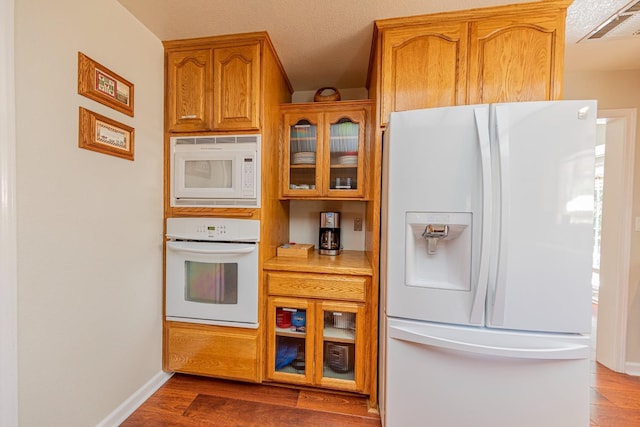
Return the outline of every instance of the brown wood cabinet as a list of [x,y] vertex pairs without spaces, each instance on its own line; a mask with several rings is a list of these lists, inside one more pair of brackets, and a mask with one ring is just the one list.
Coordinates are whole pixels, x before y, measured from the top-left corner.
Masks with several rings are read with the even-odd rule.
[[485,103],[547,100],[560,99],[561,92],[564,46],[564,27],[565,15],[561,12],[520,16],[507,16],[471,22],[469,73],[469,91],[468,104]]
[[260,128],[260,44],[257,40],[247,44],[233,43],[227,46],[226,40],[222,47],[198,48],[194,49],[182,46],[168,48],[166,56],[166,72],[167,130],[174,132],[243,130],[256,130]]
[[[266,230],[282,230],[282,227],[269,227],[269,224],[287,222],[286,209],[279,200],[280,183],[278,174],[264,174],[260,177],[261,193],[261,208],[176,207],[170,205],[170,140],[171,136],[192,135],[261,133],[261,170],[278,170],[280,162],[279,147],[280,116],[279,105],[291,100],[292,88],[266,32],[249,33],[181,40],[164,41],[165,53],[165,172],[165,217],[188,216],[212,216],[241,218],[262,220]],[[271,232],[261,237],[261,242],[267,242],[268,257],[275,255],[275,249],[286,237],[281,231]]]
[[[279,167],[279,144],[280,104],[290,102],[292,89],[267,33],[258,32],[182,40],[164,41],[166,74],[165,98],[164,171],[165,217],[228,217],[260,220],[260,229],[258,287],[259,296],[258,315],[262,319],[266,310],[266,299],[263,294],[262,265],[265,260],[274,257],[278,246],[289,239],[287,225],[289,221],[287,202],[279,199],[279,174],[263,173],[260,178],[261,202],[258,208],[170,207],[170,137],[185,135],[218,135],[246,133],[261,133],[261,170],[276,171]],[[262,381],[264,374],[264,328],[250,329],[168,321],[164,320],[163,333],[163,370],[257,382]]]
[[165,329],[165,343],[164,354],[166,369],[172,371],[256,382],[262,381],[261,368],[262,358],[261,336],[257,330],[237,328],[231,328],[176,322],[166,322]]
[[213,109],[214,117],[213,130],[256,130],[260,128],[259,104],[260,96],[260,46],[257,42],[246,45],[241,45],[223,48],[213,48],[214,89],[213,94]]
[[282,162],[281,197],[288,199],[300,198],[327,199],[365,199],[369,196],[366,190],[368,185],[365,171],[370,163],[371,151],[371,100],[353,101],[322,103],[289,104],[281,106],[282,118]]
[[373,321],[371,298],[371,269],[363,252],[346,251],[338,257],[325,257],[315,254],[307,259],[277,257],[267,261],[265,265],[268,302],[266,317],[267,332],[266,379],[273,381],[327,388],[368,394],[372,393],[372,373],[371,346],[376,345],[377,337],[372,334],[368,323]]
[[208,130],[212,128],[212,103],[209,99],[211,98],[213,83],[213,67],[211,53],[211,49],[196,49],[184,51],[173,51],[167,52],[166,81],[167,128],[174,132]]
[[561,95],[564,47],[564,33],[566,9],[571,2],[567,0],[549,0],[540,2],[376,21],[374,29],[374,50],[369,76],[369,89],[371,94],[378,94],[380,115],[379,125],[386,126],[390,112],[464,104],[546,100],[559,99]]
[[388,117],[390,112],[432,107],[448,106],[465,103],[466,99],[468,36],[468,24],[464,22],[453,22],[449,23],[430,23],[419,26],[391,28],[381,32],[382,41],[381,86],[381,109],[383,117]]
[[[365,352],[366,333],[364,328],[365,320],[365,304],[340,301],[279,297],[269,297],[267,315],[267,378],[275,381],[317,386],[348,391],[362,392],[364,388],[365,368],[368,364]],[[298,319],[304,318],[304,326],[291,325],[291,319]],[[289,319],[282,323],[282,318]]]

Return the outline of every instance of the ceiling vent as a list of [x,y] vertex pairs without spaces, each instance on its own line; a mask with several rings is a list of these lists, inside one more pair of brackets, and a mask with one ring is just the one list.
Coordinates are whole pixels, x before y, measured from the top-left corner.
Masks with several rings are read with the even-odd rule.
[[593,40],[613,38],[623,38],[636,37],[640,36],[640,0],[634,0],[622,9],[607,19],[591,32],[588,36],[584,37],[581,41],[588,40]]

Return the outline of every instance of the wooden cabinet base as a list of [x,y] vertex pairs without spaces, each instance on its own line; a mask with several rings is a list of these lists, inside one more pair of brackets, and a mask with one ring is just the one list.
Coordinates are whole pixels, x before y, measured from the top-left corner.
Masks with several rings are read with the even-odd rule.
[[166,322],[165,329],[165,354],[164,366],[167,371],[193,374],[246,381],[258,382],[262,380],[261,369],[260,332],[256,330],[172,322]]
[[273,257],[264,263],[267,298],[267,315],[264,323],[266,331],[265,380],[270,381],[371,395],[369,401],[375,406],[375,373],[371,373],[376,364],[371,360],[377,346],[376,336],[370,333],[372,323],[377,321],[372,311],[371,266],[364,252],[346,251],[338,257],[311,256],[307,258]]

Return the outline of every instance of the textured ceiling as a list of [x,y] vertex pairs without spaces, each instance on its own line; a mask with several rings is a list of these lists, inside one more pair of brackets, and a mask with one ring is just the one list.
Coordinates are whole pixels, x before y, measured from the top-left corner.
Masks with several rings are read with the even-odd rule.
[[631,0],[577,0],[572,3],[567,12],[567,19],[568,25],[566,29],[566,37],[567,43],[575,43],[591,31],[598,24],[604,21],[616,12],[624,7]]
[[[437,0],[167,0],[117,0],[161,40],[167,40],[259,31],[267,31],[271,38],[295,91],[314,90],[323,86],[334,86],[340,88],[360,88],[365,86],[373,26],[373,21],[380,19],[527,2],[532,0],[460,0],[453,2]],[[567,44],[567,58],[572,58],[573,64],[567,63],[567,68],[640,68],[640,37],[622,44],[618,40],[581,43],[575,43],[598,24],[624,6],[630,0],[575,0],[568,13]],[[608,45],[601,49],[596,46]]]
[[579,41],[603,22],[616,13],[637,0],[575,0],[567,12],[566,45],[565,66],[566,70],[622,70],[635,69],[640,70],[640,35],[633,38],[616,38],[596,40],[587,40]]

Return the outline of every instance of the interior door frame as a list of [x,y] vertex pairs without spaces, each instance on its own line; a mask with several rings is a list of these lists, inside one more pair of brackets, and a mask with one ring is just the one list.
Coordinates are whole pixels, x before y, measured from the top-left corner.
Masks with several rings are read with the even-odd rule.
[[[622,153],[623,164],[616,165],[622,184],[621,192],[622,200],[616,202],[615,209],[609,207],[608,211],[620,216],[620,227],[616,248],[617,257],[615,263],[610,270],[614,272],[612,279],[617,285],[605,289],[605,298],[599,298],[598,309],[596,360],[616,372],[626,372],[626,354],[630,269],[631,232],[633,228],[632,208],[633,198],[633,183],[637,109],[607,109],[598,111],[598,118],[608,120],[622,120],[625,126]],[[606,214],[607,201],[606,190],[603,202],[603,214]],[[607,170],[605,153],[605,186],[607,177]],[[601,316],[603,311],[608,312],[607,316]]]
[[0,356],[0,425],[11,427],[18,425],[18,388],[17,317],[17,245],[16,226],[17,222],[16,197],[16,164],[15,160],[16,144],[15,121],[15,90],[14,27],[14,10],[15,0],[0,0],[0,284]]

